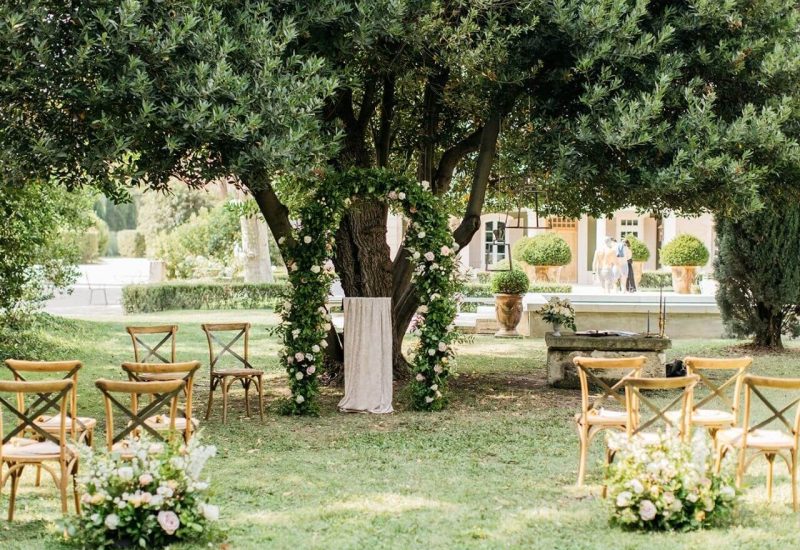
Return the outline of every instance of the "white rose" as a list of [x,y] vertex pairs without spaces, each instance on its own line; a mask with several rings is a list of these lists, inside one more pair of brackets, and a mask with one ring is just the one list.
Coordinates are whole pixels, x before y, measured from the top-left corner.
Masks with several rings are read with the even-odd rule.
[[421,256],[421,254],[417,251],[415,251],[412,256],[414,260],[418,260]]
[[424,256],[426,260],[430,261],[430,262],[434,261],[435,257],[434,253],[429,251],[430,252],[426,252]]
[[434,356],[436,354],[436,350],[432,348],[428,350],[428,354],[431,356]]
[[304,376],[302,372],[298,371],[295,375],[295,377],[297,380],[301,380]]
[[118,472],[118,476],[124,481],[128,481],[132,479],[134,473],[132,467],[123,466],[119,468]]
[[651,500],[642,500],[639,505],[639,515],[643,521],[650,521],[654,519],[656,515],[657,511],[656,507]]
[[457,252],[460,248],[460,245],[458,243],[454,243],[452,249]]
[[283,245],[285,243],[286,239],[285,237],[280,237],[278,240],[278,244],[281,245]]
[[308,361],[313,361],[314,359],[314,358],[313,354],[309,353],[305,355]]
[[139,476],[139,483],[141,486],[145,486],[151,483],[152,483],[153,479],[152,475],[148,473],[145,473]]
[[419,373],[415,377],[417,381],[421,382],[425,380],[425,378],[423,374]]
[[406,196],[407,195],[403,192],[401,192],[397,195],[400,200],[405,200]]
[[302,352],[297,352],[295,355],[295,359],[299,362],[303,361],[305,358],[305,354]]
[[391,200],[396,200],[398,196],[398,194],[394,191],[390,191],[388,194],[388,198]]
[[163,510],[158,513],[157,518],[158,523],[167,534],[170,535],[174,534],[180,526],[180,521],[176,513],[172,511],[163,511]]
[[316,353],[320,352],[320,346],[316,344],[312,346],[312,351]]
[[419,305],[418,311],[421,313],[427,313],[428,311],[428,306],[426,305],[421,305],[420,307]]
[[441,254],[445,256],[448,256],[451,252],[450,248],[446,246],[442,246],[440,250]]
[[333,326],[329,323],[325,323],[323,326],[323,329],[326,331],[330,331],[332,327]]
[[440,342],[438,345],[438,350],[441,352],[445,352],[447,349],[447,344],[443,342]]
[[436,384],[434,384],[430,386],[430,389],[435,392],[436,391],[438,390],[438,385]]
[[616,507],[625,507],[629,506],[631,502],[632,494],[627,491],[623,491],[617,496],[616,501]]
[[422,231],[417,234],[418,238],[421,239],[425,238],[426,234],[426,232],[424,231]]
[[117,529],[120,520],[118,515],[112,513],[107,516],[106,517],[104,522],[106,527],[111,530]]
[[422,188],[426,190],[429,190],[430,188],[430,184],[427,180],[423,180],[421,183]]
[[301,404],[305,401],[304,397],[302,395],[298,395],[295,399],[296,403]]
[[206,520],[211,521],[217,521],[219,518],[219,507],[215,505],[205,503],[201,505],[201,512]]
[[318,274],[321,270],[321,268],[317,265],[315,265],[310,268],[312,273]]
[[298,267],[296,263],[292,263],[290,267],[291,271],[295,272],[296,271],[298,270]]
[[320,343],[320,346],[323,348],[327,348],[328,346],[328,344],[326,340],[322,340]]
[[305,235],[303,239],[304,243],[309,244],[312,242],[312,237],[308,235]]
[[433,402],[434,398],[429,396],[426,396],[425,398],[425,402],[429,404],[429,403]]
[[439,374],[443,372],[443,368],[439,365],[435,365],[433,369],[436,374]]
[[630,483],[631,488],[633,489],[634,493],[639,494],[640,494],[644,491],[644,487],[638,479],[633,479]]

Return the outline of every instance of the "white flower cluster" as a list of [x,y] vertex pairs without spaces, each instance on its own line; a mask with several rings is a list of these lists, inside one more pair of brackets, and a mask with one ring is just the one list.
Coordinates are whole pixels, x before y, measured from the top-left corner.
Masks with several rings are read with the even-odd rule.
[[[199,438],[196,434],[187,446],[140,440],[126,441],[124,458],[120,452],[93,451],[87,447],[82,449],[81,473],[79,480],[83,493],[81,498],[85,511],[79,528],[115,531],[124,525],[127,532],[138,529],[146,530],[147,516],[155,516],[156,521],[165,534],[171,536],[181,527],[181,520],[175,510],[180,510],[182,514],[192,514],[200,520],[215,521],[219,518],[219,508],[203,500],[203,494],[208,488],[208,482],[201,479],[202,470],[209,459],[216,454],[216,447],[199,444]],[[148,540],[147,534],[142,532],[143,540]],[[113,539],[115,534],[105,535]]]
[[614,505],[612,520],[621,525],[646,529],[687,529],[696,528],[713,520],[729,515],[736,498],[731,463],[727,461],[721,473],[716,473],[705,431],[697,431],[691,444],[684,443],[676,435],[668,431],[660,435],[657,442],[647,441],[639,437],[628,438],[623,434],[609,434],[609,447],[616,450],[615,461],[609,466],[608,475],[609,494]]

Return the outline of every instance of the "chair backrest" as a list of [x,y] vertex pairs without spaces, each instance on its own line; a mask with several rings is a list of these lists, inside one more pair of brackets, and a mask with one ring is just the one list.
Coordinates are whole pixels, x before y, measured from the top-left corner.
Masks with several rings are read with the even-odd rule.
[[[639,376],[646,360],[645,356],[626,358],[609,358],[575,357],[573,361],[577,368],[580,380],[582,405],[581,414],[586,417],[591,410],[599,410],[608,399],[624,409],[626,405],[626,401],[622,390],[625,380],[631,377]],[[618,379],[615,383],[611,384],[605,380],[602,376],[598,376],[598,372],[609,374],[613,371],[618,371],[614,373]],[[603,392],[592,401],[590,393],[593,387],[599,388]]]
[[[7,359],[4,364],[12,371],[15,381],[26,381],[29,374],[63,374],[62,379],[71,379],[73,383],[70,393],[69,406],[69,414],[72,420],[70,429],[73,440],[76,435],[78,426],[77,413],[77,400],[78,372],[82,367],[82,363],[76,360],[58,361],[34,361]],[[25,410],[22,393],[17,396],[19,410]],[[45,400],[41,397],[34,402],[33,407],[37,406]]]
[[[74,383],[72,379],[60,379],[56,380],[26,381],[0,381],[0,394],[13,393],[24,403],[28,395],[34,396],[34,401],[37,405],[19,407],[0,395],[0,433],[3,437],[3,444],[7,443],[14,437],[26,430],[30,430],[34,432],[45,441],[49,441],[59,445],[61,461],[65,460],[66,446],[66,415],[68,399]],[[42,414],[57,407],[60,418],[60,430],[57,436],[46,431],[36,424],[36,419]],[[9,411],[18,421],[16,426],[6,433],[3,427],[3,409]],[[2,445],[0,445],[0,463],[2,463]]]
[[[144,363],[151,362],[152,358],[165,363],[176,363],[176,334],[178,330],[178,325],[163,325],[161,326],[140,327],[130,326],[126,327],[126,331],[128,332],[131,338],[134,350],[134,361],[138,363]],[[159,351],[162,346],[169,341],[171,344],[171,348],[169,357],[165,357],[163,353]],[[153,346],[148,342],[148,335],[154,338],[161,337]]]
[[[200,366],[200,361],[189,361],[191,362],[169,363],[123,363],[122,368],[127,374],[130,381],[148,381],[147,377],[142,375],[158,375],[158,380],[167,380],[172,379],[184,381],[184,392],[186,396],[185,406],[183,412],[185,418],[190,419],[192,412],[193,386],[194,377]],[[186,432],[187,441],[191,434],[191,422],[187,421]]]
[[[629,437],[645,431],[652,426],[662,424],[667,428],[676,429],[684,440],[688,439],[690,428],[693,395],[692,391],[698,380],[697,375],[688,375],[684,377],[662,378],[629,378],[624,381],[628,417],[627,430]],[[643,394],[641,390],[678,390],[682,390],[680,394],[665,405],[660,406],[649,397]],[[642,404],[647,414],[643,421],[641,406]],[[679,411],[677,418],[667,413]]]
[[[209,352],[209,365],[212,372],[223,357],[228,354],[238,362],[245,368],[253,368],[249,361],[249,337],[250,323],[215,323],[217,324],[206,323],[201,326],[207,337]],[[229,339],[222,339],[217,333],[226,333],[233,336]],[[234,347],[241,339],[242,353],[237,352]],[[219,352],[215,354],[215,343],[219,348]]]
[[[130,436],[137,437],[140,433],[146,432],[160,441],[165,439],[157,430],[146,424],[145,420],[159,412],[165,405],[169,405],[170,431],[174,431],[178,407],[178,397],[185,385],[185,380],[180,379],[161,381],[123,381],[103,379],[99,379],[94,383],[103,395],[105,404],[107,445],[110,451],[114,445]],[[128,422],[119,432],[115,432],[114,417],[114,409],[123,414]],[[152,396],[152,401],[139,410],[139,397],[144,395]],[[124,394],[128,394],[130,398],[130,405],[126,406],[119,398]],[[187,417],[187,425],[191,423],[191,419]]]
[[[763,428],[775,422],[779,422],[781,429],[785,428],[795,439],[796,447],[800,436],[800,378],[782,378],[750,375],[746,374],[743,378],[745,393],[743,421],[742,425],[747,429],[743,430],[744,445],[747,435],[755,430]],[[753,422],[752,413],[753,396],[757,397],[768,410],[770,416]],[[780,392],[782,402],[789,400],[788,404],[782,406],[774,404],[778,397],[774,396],[771,400],[767,395],[773,390]],[[794,418],[787,419],[785,415],[793,409],[795,407]],[[789,397],[785,396],[788,391]]]
[[[698,387],[702,386],[710,392],[693,404],[693,412],[698,410],[715,401],[720,402],[732,412],[735,421],[737,419],[743,376],[752,363],[752,357],[732,358],[715,358],[687,357],[683,361],[687,368],[687,374],[698,376]],[[705,374],[721,371],[732,374],[718,385]]]

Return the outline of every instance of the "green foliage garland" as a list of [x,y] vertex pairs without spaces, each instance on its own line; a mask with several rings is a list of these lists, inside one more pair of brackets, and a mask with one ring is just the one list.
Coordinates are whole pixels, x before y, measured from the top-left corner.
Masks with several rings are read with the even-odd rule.
[[278,308],[282,318],[279,329],[283,336],[282,359],[289,375],[292,395],[285,412],[292,414],[316,414],[318,410],[317,399],[321,360],[331,322],[325,303],[334,274],[332,259],[334,252],[334,235],[342,216],[355,198],[368,198],[384,200],[392,207],[402,211],[411,221],[406,239],[406,247],[415,265],[413,284],[417,290],[421,305],[418,311],[424,320],[420,325],[418,344],[411,362],[413,371],[411,386],[412,408],[419,410],[439,410],[445,406],[444,392],[453,353],[450,345],[457,335],[452,324],[456,311],[454,296],[459,289],[460,282],[457,276],[456,245],[449,230],[447,213],[437,207],[437,199],[430,191],[427,182],[416,183],[409,179],[386,171],[371,169],[354,169],[326,174],[316,187],[316,195],[299,211],[301,225],[290,239],[282,240],[291,286],[287,300]]

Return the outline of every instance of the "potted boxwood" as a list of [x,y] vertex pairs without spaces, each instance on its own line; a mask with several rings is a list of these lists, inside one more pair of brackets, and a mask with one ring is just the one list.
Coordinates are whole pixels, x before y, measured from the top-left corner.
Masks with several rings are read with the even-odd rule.
[[646,263],[650,256],[650,251],[643,241],[632,235],[628,235],[624,238],[630,245],[632,256],[632,262],[635,282],[638,289],[640,285],[645,261]]
[[531,237],[524,237],[518,240],[511,251],[514,258],[533,267],[533,277],[536,282],[560,282],[560,276],[561,268],[571,262],[572,258],[571,250],[568,243],[557,234],[548,232]]
[[522,313],[522,296],[527,292],[530,283],[527,275],[522,270],[514,269],[515,270],[496,272],[492,279],[492,291],[495,295],[496,311],[496,317],[500,328],[494,336],[511,338],[520,336],[516,329],[521,319]]
[[674,292],[682,294],[689,294],[692,290],[698,267],[703,266],[709,261],[709,251],[699,239],[691,235],[681,233],[661,249],[661,261],[672,268],[672,281]]

